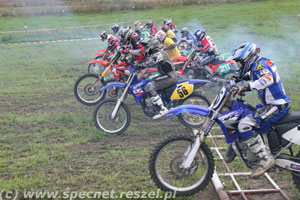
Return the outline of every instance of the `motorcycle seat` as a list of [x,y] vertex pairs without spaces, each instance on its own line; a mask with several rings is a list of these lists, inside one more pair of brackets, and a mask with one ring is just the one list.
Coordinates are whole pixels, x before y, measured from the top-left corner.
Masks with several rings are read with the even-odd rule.
[[290,112],[286,115],[280,120],[274,123],[274,125],[278,125],[283,124],[294,121],[296,121],[300,120],[300,112]]

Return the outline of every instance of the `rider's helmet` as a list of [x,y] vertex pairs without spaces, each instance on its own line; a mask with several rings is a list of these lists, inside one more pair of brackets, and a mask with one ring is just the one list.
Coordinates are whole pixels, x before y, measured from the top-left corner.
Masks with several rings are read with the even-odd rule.
[[168,20],[167,20],[165,25],[169,25],[167,26],[172,27],[172,20],[170,19]]
[[138,34],[142,32],[144,28],[141,24],[139,27],[138,25],[135,29],[135,32],[139,33]]
[[152,20],[150,20],[148,21],[147,22],[145,26],[149,29],[152,28],[153,24]]
[[119,30],[120,28],[118,24],[114,24],[111,28],[111,29],[115,35]]
[[168,25],[165,25],[161,27],[161,31],[162,30],[166,33],[170,28]]
[[161,43],[166,37],[166,33],[164,31],[160,31],[156,33],[155,38],[156,39],[160,41]]
[[158,48],[157,44],[154,37],[149,36],[149,37],[144,38],[141,40],[141,44],[145,47],[145,53],[149,53],[149,52],[153,53],[153,49]]
[[120,37],[120,41],[122,44],[126,44],[127,41],[130,41],[130,37],[131,37],[133,33],[130,27],[128,28],[129,27],[125,28],[124,28],[120,30],[120,35],[119,33]]
[[99,35],[99,36],[103,42],[104,41],[107,39],[108,35],[106,31],[102,31]]
[[189,32],[188,28],[187,27],[183,27],[180,32],[182,35],[182,37],[186,37]]
[[201,29],[197,29],[194,33],[194,36],[197,42],[198,40],[198,42],[201,41],[206,35],[206,34],[205,30]]
[[139,26],[140,25],[141,25],[140,21],[135,21],[134,24],[135,27]]
[[238,62],[239,69],[238,76],[240,79],[251,69],[253,62],[254,64],[259,57],[260,57],[259,54],[261,50],[258,46],[251,42],[247,42],[249,43],[245,43],[239,46],[235,49],[233,50],[231,56],[226,60],[234,60]]
[[163,21],[163,23],[165,26],[168,20],[166,17]]

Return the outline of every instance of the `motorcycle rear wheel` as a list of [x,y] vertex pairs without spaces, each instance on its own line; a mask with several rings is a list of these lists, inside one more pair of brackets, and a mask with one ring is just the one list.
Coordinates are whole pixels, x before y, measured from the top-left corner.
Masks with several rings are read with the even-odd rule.
[[[191,128],[199,128],[203,125],[204,121],[204,117],[196,114],[188,113],[182,113],[177,116],[179,121],[185,126]],[[199,94],[194,93],[186,98],[186,99],[181,100],[179,103],[179,105],[191,104],[200,105],[205,107],[209,107],[210,105],[210,103],[206,96]]]
[[161,190],[171,192],[177,196],[189,196],[194,194],[205,188],[209,183],[211,179],[214,172],[214,161],[212,153],[206,143],[202,143],[196,155],[196,156],[189,169],[183,169],[181,166],[183,159],[184,154],[187,149],[194,139],[194,137],[190,135],[173,135],[165,139],[155,146],[150,156],[149,163],[149,169],[151,177],[154,182]]
[[[295,172],[292,172],[292,177],[295,185],[298,190],[299,192],[300,190],[300,173],[298,172],[299,173]],[[295,156],[299,158],[300,158],[300,150],[297,155]]]

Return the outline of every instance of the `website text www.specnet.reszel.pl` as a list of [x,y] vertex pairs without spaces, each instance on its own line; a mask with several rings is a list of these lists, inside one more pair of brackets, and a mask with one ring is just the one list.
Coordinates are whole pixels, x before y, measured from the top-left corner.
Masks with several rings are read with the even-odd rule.
[[85,198],[92,199],[98,198],[107,199],[125,199],[123,198],[130,199],[165,199],[163,200],[171,199],[175,199],[177,193],[169,192],[164,193],[160,190],[145,192],[147,191],[122,191],[118,193],[114,190],[108,191],[66,191],[62,192],[54,191],[39,191],[25,190],[21,192],[17,190],[10,191],[3,189],[0,192],[0,200],[4,200],[4,199],[8,200],[10,199],[15,200],[21,197],[27,199],[66,199],[70,200],[77,199],[87,199]]

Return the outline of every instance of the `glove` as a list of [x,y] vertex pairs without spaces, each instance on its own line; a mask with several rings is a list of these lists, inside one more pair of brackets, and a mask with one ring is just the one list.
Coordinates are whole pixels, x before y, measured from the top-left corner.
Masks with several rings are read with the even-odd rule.
[[250,85],[249,84],[241,87],[239,87],[239,89],[234,92],[233,96],[235,96],[237,94],[241,96],[244,96],[244,92],[251,91]]
[[124,54],[129,54],[130,52],[130,50],[122,50],[121,53]]

